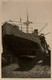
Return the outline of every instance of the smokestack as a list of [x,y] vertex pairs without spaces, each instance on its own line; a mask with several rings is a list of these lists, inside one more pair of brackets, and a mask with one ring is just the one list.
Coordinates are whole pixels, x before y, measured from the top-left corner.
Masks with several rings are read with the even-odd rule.
[[32,34],[35,36],[38,36],[38,29],[35,29]]

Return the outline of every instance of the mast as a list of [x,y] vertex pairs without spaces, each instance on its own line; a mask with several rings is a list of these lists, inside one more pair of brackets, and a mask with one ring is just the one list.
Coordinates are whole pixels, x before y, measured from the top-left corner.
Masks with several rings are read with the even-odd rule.
[[27,21],[23,23],[26,25],[26,33],[28,33],[28,29],[30,22],[31,24],[33,23],[29,21],[28,11],[28,7],[27,10]]
[[20,18],[21,28],[21,32],[22,30],[22,20],[20,16]]
[[27,26],[26,32],[28,33],[28,31],[29,21],[28,10],[27,8],[27,20],[26,24],[27,22],[26,26]]

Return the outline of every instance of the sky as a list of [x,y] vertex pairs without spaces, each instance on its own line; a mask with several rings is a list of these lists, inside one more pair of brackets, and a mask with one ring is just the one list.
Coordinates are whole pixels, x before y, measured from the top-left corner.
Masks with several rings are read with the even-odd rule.
[[[36,29],[37,28],[39,32],[43,26],[44,28],[45,23],[46,24],[48,25],[42,30],[42,33],[47,34],[45,33],[51,32],[51,33],[46,36],[45,36],[47,41],[50,46],[51,46],[51,41],[52,29],[52,0],[16,0],[18,1],[6,0],[8,1],[3,1],[2,4],[2,22],[8,21],[10,19],[16,21],[20,19],[21,16],[22,20],[22,21],[26,21],[27,15],[27,7],[28,9],[29,20],[33,22],[34,23],[29,26],[29,29],[31,25],[31,28]],[[23,27],[24,29],[25,24]]]

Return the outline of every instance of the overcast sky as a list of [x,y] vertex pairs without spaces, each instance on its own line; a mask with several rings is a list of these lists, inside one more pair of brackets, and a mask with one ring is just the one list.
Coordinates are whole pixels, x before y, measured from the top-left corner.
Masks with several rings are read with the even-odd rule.
[[[50,0],[18,0],[15,2],[11,1],[7,0],[9,1],[3,1],[2,4],[2,22],[9,20],[9,19],[14,20],[19,20],[20,16],[22,19],[22,21],[25,21],[27,16],[26,9],[28,7],[29,20],[33,22],[33,24],[29,26],[31,26],[35,29],[36,28],[38,28],[39,32],[41,28],[47,23],[48,23],[48,24],[42,32],[42,33],[46,33],[45,34],[49,32],[52,32],[51,27],[52,29],[52,1]],[[52,33],[48,35],[47,34],[46,39],[47,41],[50,45],[51,47],[51,37]]]

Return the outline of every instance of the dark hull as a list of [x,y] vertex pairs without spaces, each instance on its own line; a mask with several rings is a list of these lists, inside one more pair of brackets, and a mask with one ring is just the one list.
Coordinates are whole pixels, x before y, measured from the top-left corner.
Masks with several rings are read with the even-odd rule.
[[18,37],[11,35],[5,35],[3,38],[3,50],[5,46],[7,49],[8,50],[14,55],[16,56],[29,55],[37,55],[38,54],[39,56],[39,53],[42,53],[41,48],[38,43],[32,41],[24,38]]

